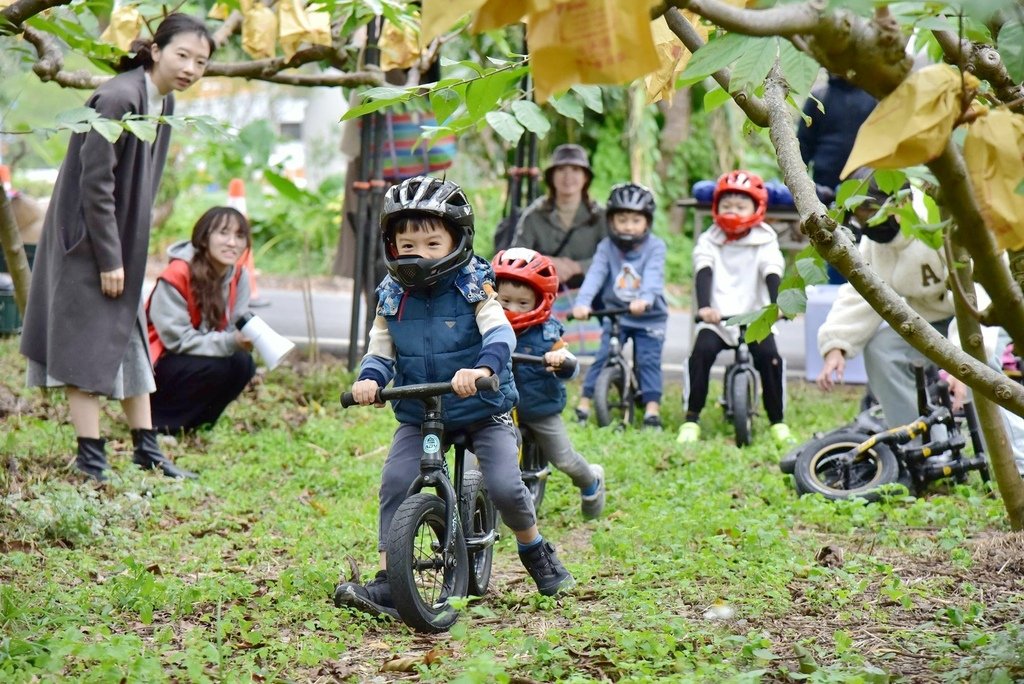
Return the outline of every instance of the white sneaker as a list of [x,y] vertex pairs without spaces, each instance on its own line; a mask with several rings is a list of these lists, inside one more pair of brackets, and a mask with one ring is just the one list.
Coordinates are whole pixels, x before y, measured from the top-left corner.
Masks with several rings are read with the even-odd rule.
[[593,519],[598,517],[602,512],[605,505],[606,496],[605,493],[605,479],[603,467],[601,465],[591,464],[590,468],[593,475],[598,482],[597,490],[593,494],[587,495],[581,494],[581,510],[584,519]]

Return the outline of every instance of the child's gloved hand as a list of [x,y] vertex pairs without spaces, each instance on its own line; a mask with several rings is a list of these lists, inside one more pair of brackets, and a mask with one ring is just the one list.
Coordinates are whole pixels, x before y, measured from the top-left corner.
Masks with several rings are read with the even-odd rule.
[[632,315],[639,315],[644,313],[649,307],[649,303],[643,300],[637,299],[629,302],[629,310]]
[[379,386],[376,381],[368,379],[356,381],[350,389],[354,399],[358,404],[363,405],[375,404],[378,408],[385,405],[381,402],[376,402],[376,396]]
[[572,315],[574,319],[584,320],[590,317],[591,310],[588,306],[577,305],[572,308]]
[[485,368],[476,368],[472,369],[464,368],[456,372],[451,381],[452,387],[457,396],[464,398],[475,395],[477,391],[475,383],[478,378],[486,378],[492,375],[491,369]]
[[713,324],[717,324],[721,322],[722,318],[720,311],[712,307],[703,307],[698,310],[697,315],[706,323]]
[[559,370],[565,360],[571,356],[571,353],[565,348],[561,348],[561,349],[549,351],[544,354],[544,359],[547,371],[554,372]]

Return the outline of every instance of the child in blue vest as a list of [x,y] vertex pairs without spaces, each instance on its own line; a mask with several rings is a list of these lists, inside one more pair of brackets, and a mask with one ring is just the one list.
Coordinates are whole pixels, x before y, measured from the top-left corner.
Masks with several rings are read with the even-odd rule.
[[551,308],[558,291],[559,281],[554,264],[548,257],[528,248],[512,248],[498,253],[491,262],[497,282],[497,296],[517,337],[516,353],[545,357],[547,368],[535,363],[514,366],[515,383],[519,393],[518,415],[520,427],[530,432],[547,461],[569,476],[581,492],[581,508],[584,519],[596,518],[603,511],[605,500],[604,472],[602,466],[590,463],[572,447],[561,413],[567,402],[564,380],[574,378],[578,371],[577,365],[567,375],[562,367],[565,360],[574,358],[562,339],[563,325],[551,314]]
[[[451,382],[456,395],[443,396],[442,412],[447,434],[464,433],[478,460],[490,498],[518,541],[520,559],[544,596],[568,591],[576,582],[557,557],[554,546],[539,534],[531,496],[520,476],[516,433],[509,412],[518,398],[509,363],[516,337],[493,293],[493,272],[487,261],[473,255],[474,215],[467,198],[455,183],[419,175],[390,188],[385,195],[380,221],[384,261],[389,273],[377,288],[378,305],[366,353],[351,391],[358,404],[374,404],[376,392],[393,380],[396,387],[427,382]],[[375,614],[384,614],[397,618],[385,569],[387,536],[394,516],[421,468],[423,401],[403,400],[392,403],[399,424],[382,470],[378,540],[381,569],[368,584],[344,583],[336,587],[335,602]],[[501,384],[497,392],[476,392],[476,379],[498,375]]]
[[[573,311],[574,318],[582,319],[589,316],[593,302],[599,296],[605,308],[629,308],[629,314],[621,318],[622,341],[632,338],[637,360],[636,366],[642,399],[645,404],[644,428],[661,430],[660,407],[663,384],[661,361],[668,316],[667,304],[664,295],[664,275],[666,248],[664,241],[650,233],[656,204],[653,195],[644,185],[625,183],[613,186],[606,207],[609,235],[599,243],[596,254],[579,291]],[[608,357],[611,326],[606,322],[600,349],[584,380],[582,396],[576,411],[579,420],[584,423],[588,417],[597,378]]]

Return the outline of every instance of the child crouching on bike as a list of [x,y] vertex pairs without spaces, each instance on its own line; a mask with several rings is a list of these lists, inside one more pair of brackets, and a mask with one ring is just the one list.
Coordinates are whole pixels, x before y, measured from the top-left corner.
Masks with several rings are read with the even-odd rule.
[[[487,261],[473,255],[474,215],[468,200],[457,184],[421,175],[404,181],[386,191],[380,221],[384,261],[389,273],[377,288],[378,305],[366,352],[351,391],[357,404],[374,404],[376,392],[393,380],[395,386],[450,381],[457,397],[445,396],[442,403],[446,434],[464,432],[478,459],[489,496],[518,541],[520,558],[542,595],[554,595],[570,589],[576,582],[558,559],[554,546],[539,534],[531,496],[520,476],[516,433],[509,413],[518,397],[509,362],[516,338],[493,291],[493,272]],[[337,588],[336,599],[360,610],[397,617],[385,569],[387,537],[395,514],[421,470],[423,403],[414,399],[393,402],[394,413],[399,422],[382,473],[378,538],[381,569],[368,584],[345,583]],[[498,392],[476,392],[475,380],[496,375],[501,379]]]
[[[688,361],[688,387],[684,397],[685,421],[678,432],[677,443],[690,443],[700,439],[699,418],[707,397],[711,369],[718,353],[738,343],[738,328],[723,325],[723,315],[730,316],[756,311],[776,301],[782,274],[785,266],[776,231],[763,221],[767,207],[767,190],[759,175],[737,169],[722,175],[718,180],[712,199],[713,226],[699,237],[693,252],[698,323],[696,339]],[[790,431],[783,421],[784,402],[783,365],[772,334],[748,347],[762,381],[764,408],[771,424],[771,434],[778,443],[790,441]]]
[[574,357],[562,340],[563,326],[552,314],[551,308],[558,291],[559,281],[553,262],[546,256],[527,248],[512,248],[498,253],[492,261],[497,283],[497,297],[517,337],[516,353],[545,357],[546,368],[538,364],[514,365],[514,376],[519,395],[518,414],[519,424],[530,432],[547,461],[569,476],[580,491],[582,516],[587,520],[601,515],[605,502],[604,472],[602,466],[590,463],[572,447],[561,413],[568,402],[563,380],[574,378],[579,368],[574,365],[568,375],[564,373],[563,362]]
[[[668,315],[667,304],[663,295],[666,248],[663,240],[651,234],[656,205],[652,192],[640,184],[624,183],[613,186],[606,207],[609,235],[599,243],[593,260],[578,294],[572,313],[575,318],[584,319],[590,315],[594,301],[599,295],[604,307],[611,308],[629,308],[630,314],[621,318],[622,342],[632,338],[637,361],[637,371],[642,399],[645,404],[644,427],[661,430],[660,406],[663,384],[661,362]],[[610,325],[606,320],[600,349],[584,380],[582,394],[576,410],[577,418],[584,423],[588,418],[597,378],[609,355]]]

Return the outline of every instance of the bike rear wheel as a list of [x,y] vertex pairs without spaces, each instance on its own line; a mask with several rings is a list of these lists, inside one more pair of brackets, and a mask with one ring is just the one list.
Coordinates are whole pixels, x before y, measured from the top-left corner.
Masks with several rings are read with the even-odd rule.
[[897,482],[900,477],[900,465],[892,450],[885,444],[877,444],[851,464],[848,478],[844,478],[842,457],[870,436],[856,432],[840,432],[827,435],[808,444],[798,458],[794,471],[798,490],[807,493],[818,493],[831,500],[859,497],[872,501],[880,497],[878,490],[881,486]]
[[627,425],[632,423],[635,407],[635,392],[626,369],[618,365],[606,367],[600,371],[595,386],[593,399],[596,419],[599,425],[603,427],[616,423]]
[[461,517],[466,544],[469,570],[468,577],[468,594],[475,596],[482,596],[487,592],[492,568],[495,535],[497,524],[496,510],[488,495],[481,472],[477,470],[467,470],[463,476]]
[[453,553],[449,554],[442,548],[446,527],[444,502],[435,495],[421,492],[407,498],[396,513],[390,529],[387,552],[387,569],[393,602],[403,621],[419,632],[444,632],[458,619],[458,612],[448,603],[451,597],[462,597],[467,595],[469,572],[466,547],[462,529],[456,525]]
[[730,388],[730,398],[731,419],[735,432],[736,445],[740,447],[751,445],[753,437],[753,412],[756,390],[756,383],[750,373],[742,372],[733,373]]

